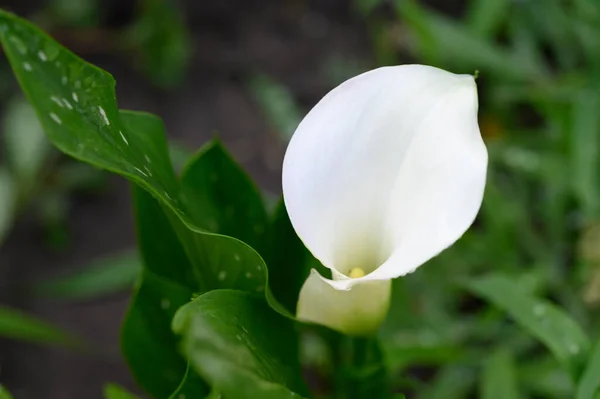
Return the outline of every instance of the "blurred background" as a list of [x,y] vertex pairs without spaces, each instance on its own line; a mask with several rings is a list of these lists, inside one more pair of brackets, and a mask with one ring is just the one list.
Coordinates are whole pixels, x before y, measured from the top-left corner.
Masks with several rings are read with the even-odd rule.
[[[465,277],[501,269],[531,293],[547,297],[563,307],[590,332],[599,331],[600,288],[600,3],[595,0],[187,0],[0,0],[0,7],[32,20],[82,58],[110,72],[116,79],[120,108],[149,111],[165,119],[174,163],[180,166],[189,154],[216,134],[261,187],[269,204],[280,195],[280,169],[286,143],[301,118],[326,92],[349,77],[378,66],[415,62],[435,65],[457,73],[479,73],[480,126],[490,152],[489,181],[482,210],[475,225],[460,242],[414,274],[395,282],[393,310],[381,334],[392,373],[407,398],[467,398],[484,396],[485,380],[500,372],[515,373],[520,397],[543,398],[572,398],[570,379],[543,348],[496,310],[467,294],[456,282]],[[102,384],[112,380],[135,390],[135,385],[119,353],[119,328],[129,301],[130,288],[139,268],[128,184],[123,180],[71,160],[50,146],[16,83],[5,58],[0,58],[0,379],[18,399],[100,398]],[[86,354],[68,347],[78,336],[93,342],[99,353]],[[307,344],[306,366],[318,368],[322,361],[318,348]],[[504,354],[486,359],[498,349]]]

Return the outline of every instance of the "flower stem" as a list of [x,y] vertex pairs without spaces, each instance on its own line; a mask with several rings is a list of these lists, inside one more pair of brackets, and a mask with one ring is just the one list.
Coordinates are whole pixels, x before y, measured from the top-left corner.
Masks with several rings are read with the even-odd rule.
[[381,398],[386,397],[387,389],[387,379],[385,367],[383,363],[377,340],[373,337],[366,338],[360,337],[346,337],[342,345],[344,355],[341,360],[340,374],[337,383],[337,398],[342,399],[348,399]]

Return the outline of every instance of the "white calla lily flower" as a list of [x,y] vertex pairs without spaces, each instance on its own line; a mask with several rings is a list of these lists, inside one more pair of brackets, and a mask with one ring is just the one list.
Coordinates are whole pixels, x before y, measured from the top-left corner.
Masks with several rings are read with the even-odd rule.
[[391,292],[391,280],[411,272],[458,240],[474,221],[482,201],[486,177],[487,153],[477,122],[477,90],[473,76],[453,74],[437,68],[420,65],[404,65],[375,69],[348,80],[327,94],[307,115],[299,125],[288,146],[283,165],[283,194],[291,222],[299,237],[315,257],[333,273],[330,280],[313,270],[301,289],[297,311],[298,319],[321,324],[351,335],[366,335],[375,332],[387,314]]

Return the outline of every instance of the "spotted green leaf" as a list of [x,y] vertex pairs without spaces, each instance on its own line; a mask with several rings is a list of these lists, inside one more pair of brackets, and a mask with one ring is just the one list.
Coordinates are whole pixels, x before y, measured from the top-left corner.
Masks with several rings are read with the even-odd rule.
[[590,342],[588,337],[577,323],[560,309],[547,301],[533,296],[524,291],[509,278],[501,275],[494,274],[488,276],[472,280],[466,283],[466,288],[476,295],[488,301],[508,314],[522,327],[545,345],[569,372],[573,379],[578,378],[590,349]]
[[200,375],[228,399],[259,398],[269,399],[300,398],[307,390],[300,377],[300,367],[294,337],[294,327],[292,321],[281,316],[268,306],[264,299],[256,295],[235,290],[214,290],[202,295],[178,311],[173,322],[173,330],[182,336],[182,350]]
[[[175,176],[169,158],[163,123],[158,117],[144,113],[118,110],[114,89],[115,83],[110,74],[82,60],[56,42],[32,24],[9,13],[0,10],[0,38],[13,70],[29,100],[33,105],[48,137],[61,150],[67,154],[98,167],[121,175],[148,191],[169,210],[167,217],[181,221],[175,228],[190,258],[197,286],[200,291],[221,287],[264,291],[270,304],[281,313],[287,314],[286,310],[277,303],[267,286],[267,268],[261,256],[250,246],[237,238],[214,233],[214,229],[204,214],[195,210],[198,204],[192,190],[185,188],[186,181],[195,181],[194,165],[187,167],[183,177],[184,189]],[[221,184],[227,184],[227,178],[239,178],[228,172],[221,178]],[[213,200],[220,199],[218,194]],[[256,200],[247,200],[250,204]],[[187,230],[197,233],[192,235]]]

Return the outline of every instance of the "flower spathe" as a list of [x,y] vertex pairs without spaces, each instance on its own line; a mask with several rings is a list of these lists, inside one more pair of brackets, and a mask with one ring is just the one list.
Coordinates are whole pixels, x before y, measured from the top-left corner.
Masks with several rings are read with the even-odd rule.
[[330,280],[313,270],[302,287],[298,302],[297,317],[302,320],[318,323],[348,334],[361,335],[373,333],[380,325],[388,311],[392,279],[411,272],[455,242],[472,224],[481,205],[486,178],[487,154],[477,123],[477,90],[473,76],[453,74],[437,68],[420,65],[404,65],[374,69],[348,80],[328,93],[303,119],[290,141],[283,164],[283,191],[285,203],[294,229],[311,253],[333,273]]

